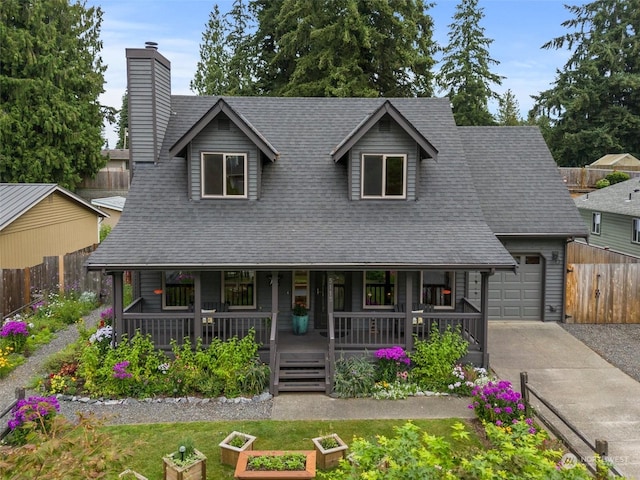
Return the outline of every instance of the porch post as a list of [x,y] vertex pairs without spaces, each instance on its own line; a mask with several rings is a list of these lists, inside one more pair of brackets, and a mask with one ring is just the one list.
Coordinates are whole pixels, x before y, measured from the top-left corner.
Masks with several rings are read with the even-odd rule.
[[413,350],[412,322],[413,314],[412,315],[413,303],[413,272],[405,272],[405,283],[406,293],[405,297],[406,301],[405,316],[404,326],[406,350],[409,351]]
[[481,275],[481,338],[482,366],[488,370],[489,368],[488,335],[488,304],[489,282],[489,276],[493,274],[493,272],[482,272]]
[[123,317],[123,271],[112,272],[113,299],[114,331],[112,335],[112,349],[118,344],[118,338],[121,338],[124,332],[123,331],[124,326]]
[[197,338],[202,338],[203,334],[203,328],[201,316],[202,316],[201,287],[201,272],[197,271],[198,272],[194,272],[194,314],[193,323],[194,321],[193,330],[194,337],[192,340],[192,345],[196,345],[195,344]]
[[271,303],[272,316],[278,312],[279,308],[278,295],[279,297],[279,286],[278,271],[271,271],[271,294],[272,298]]

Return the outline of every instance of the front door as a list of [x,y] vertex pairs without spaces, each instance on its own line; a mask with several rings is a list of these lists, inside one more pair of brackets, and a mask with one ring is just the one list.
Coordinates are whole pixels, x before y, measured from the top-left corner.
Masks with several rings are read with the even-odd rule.
[[[327,291],[327,280],[328,276],[327,272],[314,272],[312,285],[314,286],[314,324],[316,329],[321,329],[326,330],[328,327],[327,323],[328,319],[327,304],[328,304]],[[333,279],[333,311],[346,311],[347,288],[346,281],[346,274],[343,272],[331,272]]]
[[314,286],[313,297],[313,303],[314,307],[313,309],[314,325],[315,329],[323,330],[327,330],[327,276],[326,272],[314,272],[312,285]]

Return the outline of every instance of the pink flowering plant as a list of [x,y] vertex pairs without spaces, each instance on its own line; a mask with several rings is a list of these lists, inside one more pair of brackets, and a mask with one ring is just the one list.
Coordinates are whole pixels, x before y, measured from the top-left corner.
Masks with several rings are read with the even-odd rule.
[[24,321],[16,320],[7,320],[0,331],[0,336],[6,344],[12,348],[15,353],[21,353],[24,351],[29,335],[29,330],[28,326]]
[[399,374],[406,373],[411,362],[405,350],[399,346],[392,346],[394,347],[380,349],[375,352],[375,356],[377,360],[376,367],[376,380],[382,382],[387,382],[389,383],[397,381]]
[[473,387],[472,395],[473,401],[468,407],[474,410],[479,419],[500,426],[509,425],[518,421],[528,415],[528,409],[519,392],[514,391],[510,382],[502,380],[496,382],[490,381],[486,385]]
[[12,416],[8,422],[8,426],[10,433],[7,439],[8,443],[15,445],[22,445],[27,443],[30,433],[34,431],[47,434],[50,430],[53,419],[56,416],[60,409],[59,403],[55,397],[32,396],[26,399],[20,399],[16,404],[11,411]]

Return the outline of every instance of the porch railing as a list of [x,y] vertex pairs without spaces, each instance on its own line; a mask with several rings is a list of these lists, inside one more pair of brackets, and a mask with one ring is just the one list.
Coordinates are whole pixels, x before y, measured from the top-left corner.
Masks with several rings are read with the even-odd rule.
[[329,324],[335,329],[335,349],[373,349],[386,347],[392,344],[405,345],[408,349],[412,349],[414,336],[421,340],[427,340],[434,324],[442,334],[448,328],[455,329],[459,328],[463,336],[469,343],[469,350],[480,350],[484,337],[482,330],[482,315],[478,312],[458,312],[432,311],[415,313],[393,312],[332,312]]
[[203,314],[198,325],[196,321],[194,312],[174,312],[141,313],[128,308],[122,316],[122,332],[117,335],[126,334],[130,338],[138,331],[144,335],[150,334],[158,348],[170,351],[172,339],[181,345],[187,337],[193,344],[199,336],[204,347],[210,345],[215,337],[225,341],[235,336],[241,338],[247,335],[250,329],[254,328],[256,341],[266,348],[270,345],[270,335],[272,323],[271,313],[257,312],[220,312]]

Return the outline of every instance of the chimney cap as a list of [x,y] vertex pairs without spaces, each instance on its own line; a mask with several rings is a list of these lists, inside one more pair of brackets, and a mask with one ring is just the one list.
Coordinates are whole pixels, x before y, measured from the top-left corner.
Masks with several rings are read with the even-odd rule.
[[158,48],[158,43],[156,42],[150,41],[146,41],[145,44],[145,48],[157,50]]

